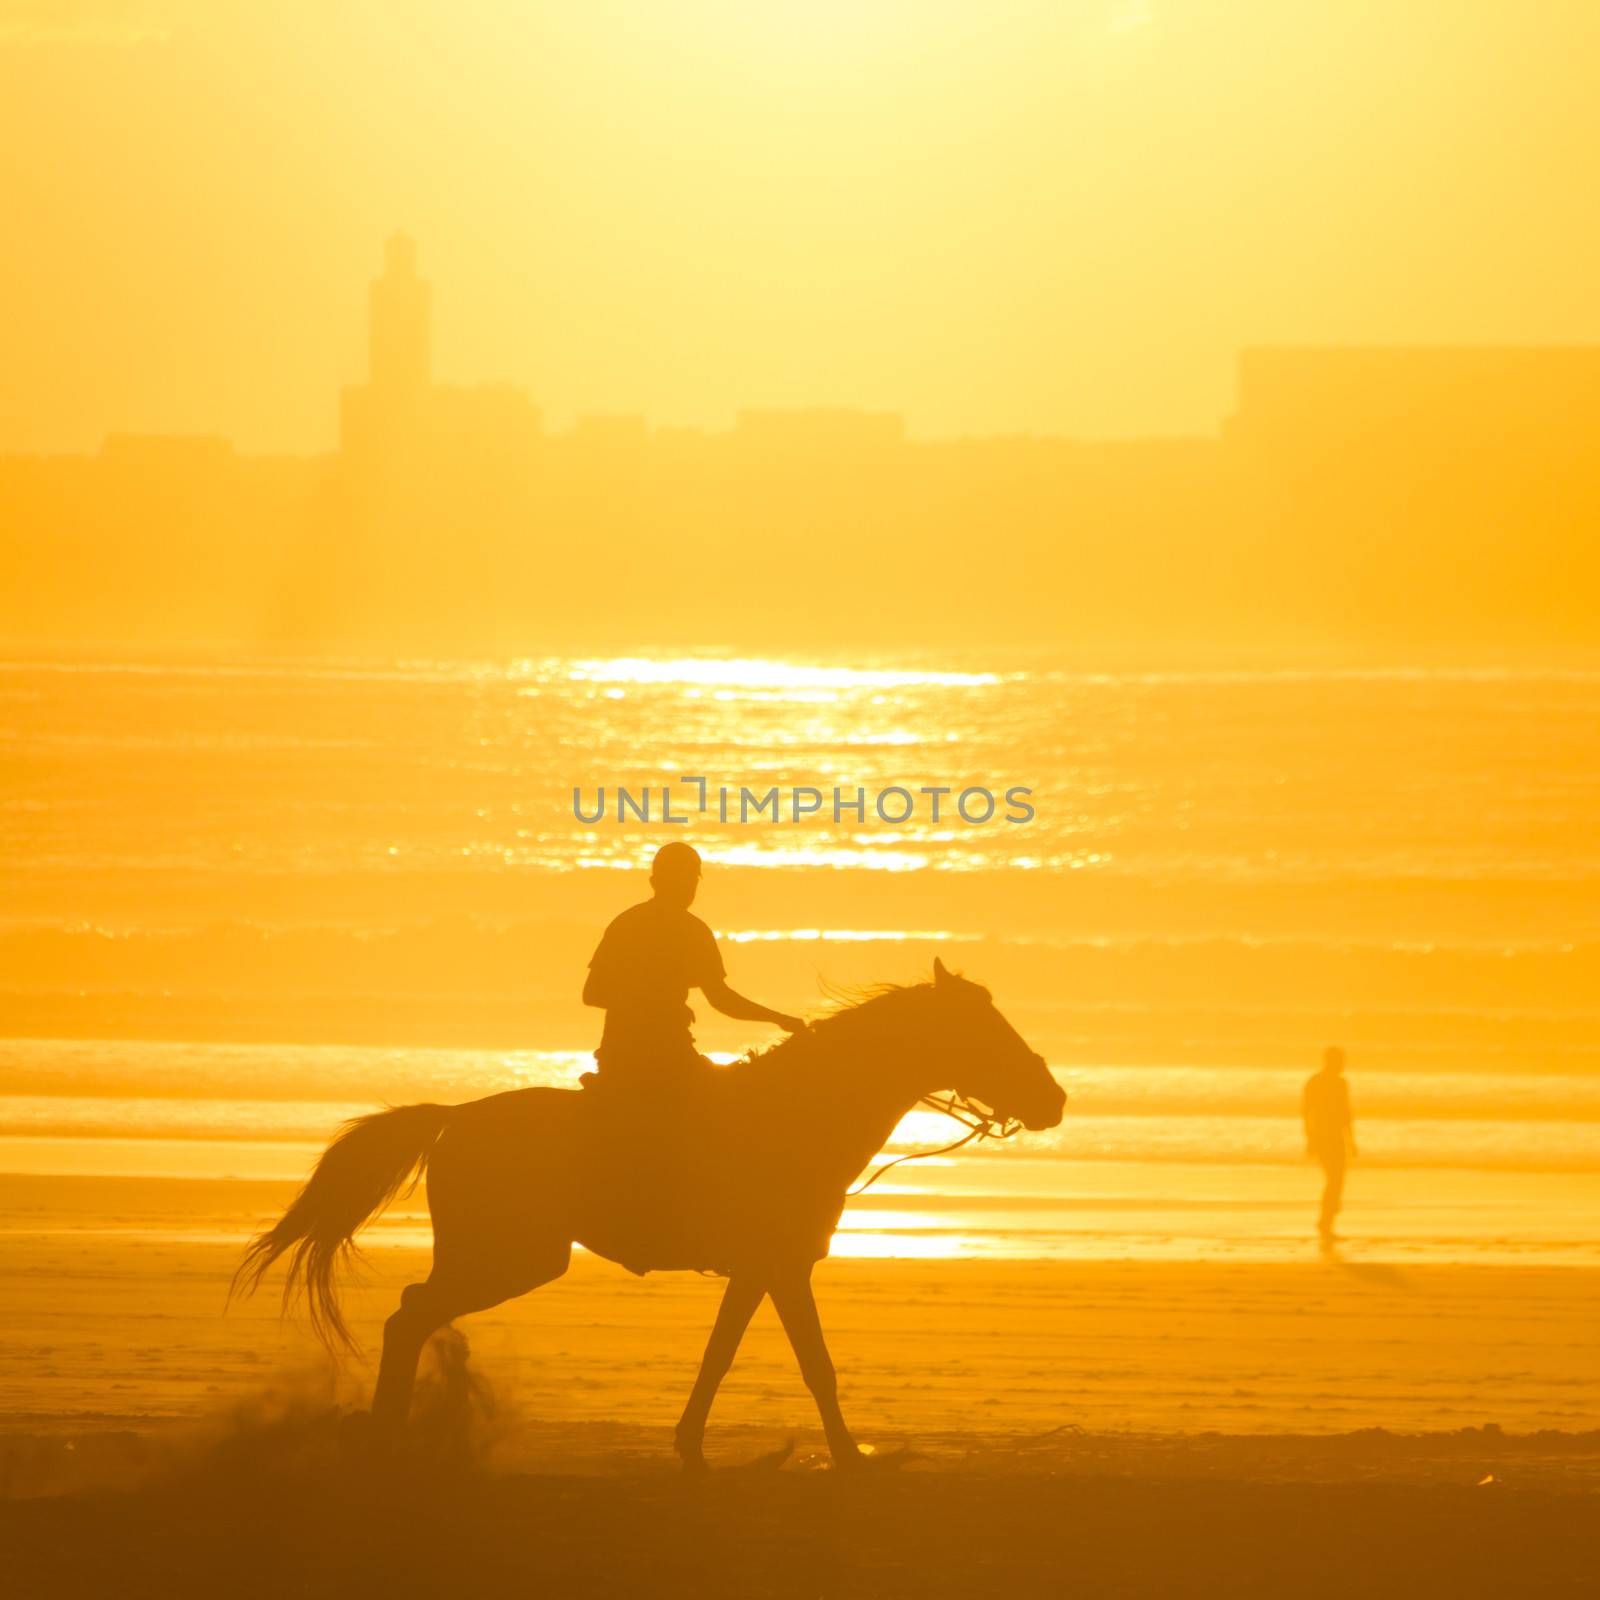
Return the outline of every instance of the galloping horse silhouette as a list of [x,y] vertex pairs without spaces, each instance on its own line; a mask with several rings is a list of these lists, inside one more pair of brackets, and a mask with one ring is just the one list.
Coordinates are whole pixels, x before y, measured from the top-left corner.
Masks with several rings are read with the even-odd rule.
[[432,1334],[458,1316],[495,1306],[561,1276],[576,1242],[635,1271],[695,1268],[729,1277],[699,1373],[675,1436],[676,1451],[689,1468],[703,1467],[702,1440],[714,1395],[762,1298],[770,1294],[817,1405],[834,1462],[852,1465],[860,1455],[844,1420],[810,1281],[814,1262],[826,1255],[850,1186],[909,1110],[934,1093],[949,1092],[1033,1131],[1058,1125],[1067,1099],[1045,1064],[998,1012],[987,990],[935,963],[932,983],[883,988],[708,1081],[677,1111],[665,1101],[648,1109],[660,1120],[650,1129],[636,1106],[610,1109],[604,1093],[544,1088],[508,1092],[454,1107],[413,1104],[359,1119],[341,1131],[279,1223],[252,1242],[236,1280],[253,1289],[278,1256],[291,1251],[289,1289],[305,1287],[313,1322],[328,1345],[351,1342],[338,1308],[333,1272],[358,1231],[424,1169],[434,1230],[434,1263],[427,1281],[407,1287],[387,1325],[371,1417],[380,1437],[392,1437],[404,1425],[421,1348]]

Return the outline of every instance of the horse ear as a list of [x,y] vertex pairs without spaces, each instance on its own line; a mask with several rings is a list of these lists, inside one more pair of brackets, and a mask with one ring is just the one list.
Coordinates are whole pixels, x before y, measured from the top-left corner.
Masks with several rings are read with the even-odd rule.
[[945,985],[950,982],[952,976],[943,964],[942,959],[936,957],[933,966],[935,986]]

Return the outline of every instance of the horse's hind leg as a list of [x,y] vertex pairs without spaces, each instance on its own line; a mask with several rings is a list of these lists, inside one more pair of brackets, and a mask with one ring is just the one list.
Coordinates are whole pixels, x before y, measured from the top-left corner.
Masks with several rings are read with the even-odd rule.
[[456,1315],[435,1290],[430,1282],[409,1285],[402,1291],[400,1308],[387,1319],[384,1328],[383,1348],[371,1412],[374,1429],[386,1440],[402,1430],[409,1411],[417,1364],[427,1339]]
[[435,1266],[427,1282],[410,1285],[402,1292],[400,1308],[386,1321],[382,1355],[371,1411],[373,1426],[381,1439],[393,1439],[403,1428],[408,1416],[418,1360],[430,1336],[459,1316],[491,1308],[562,1276],[570,1261],[571,1242],[550,1240],[540,1247],[522,1246],[514,1260],[463,1259],[453,1254],[442,1257],[436,1246]]

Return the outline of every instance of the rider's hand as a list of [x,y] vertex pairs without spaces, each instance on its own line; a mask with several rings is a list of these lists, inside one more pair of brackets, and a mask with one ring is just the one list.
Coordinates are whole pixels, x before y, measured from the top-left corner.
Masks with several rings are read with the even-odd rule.
[[772,1021],[792,1034],[806,1031],[808,1024],[805,1019],[790,1015],[776,1014]]

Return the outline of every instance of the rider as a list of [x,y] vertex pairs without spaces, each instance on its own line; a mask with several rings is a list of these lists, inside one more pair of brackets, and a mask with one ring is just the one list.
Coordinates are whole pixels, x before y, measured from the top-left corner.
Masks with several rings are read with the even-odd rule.
[[678,1083],[708,1063],[696,1050],[690,1031],[694,1016],[687,1003],[689,989],[697,988],[717,1011],[736,1020],[772,1023],[793,1033],[806,1027],[802,1019],[767,1008],[736,993],[727,984],[724,965],[711,929],[689,911],[699,885],[702,859],[690,845],[675,841],[662,846],[653,859],[651,875],[652,898],[621,913],[607,928],[590,962],[582,1001],[606,1011],[602,1041],[595,1053],[601,1081],[637,1089]]

